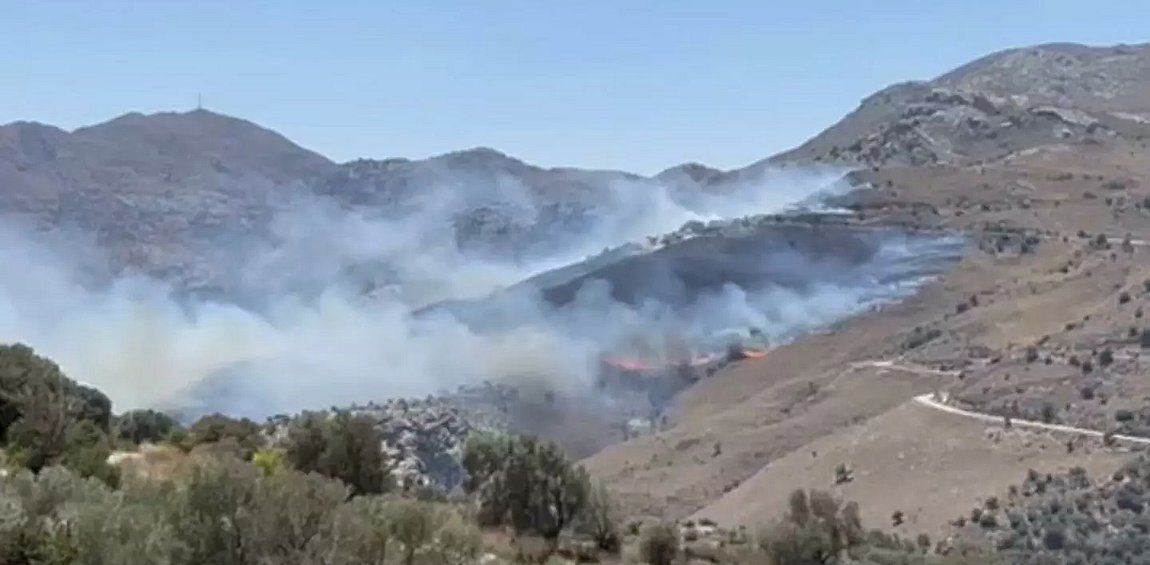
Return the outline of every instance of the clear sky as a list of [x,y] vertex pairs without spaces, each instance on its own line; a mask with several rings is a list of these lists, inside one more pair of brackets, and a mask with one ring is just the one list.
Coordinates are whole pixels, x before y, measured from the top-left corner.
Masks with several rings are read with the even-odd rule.
[[422,157],[468,147],[489,146],[541,165],[619,168],[648,174],[687,160],[725,168],[737,167],[797,144],[854,108],[862,97],[892,82],[933,76],[992,50],[1035,43],[1065,41],[1099,44],[1147,41],[1150,1],[902,0],[708,1],[660,0],[355,1],[351,0],[11,0],[0,7],[0,123],[31,119],[70,129],[126,113],[193,109],[200,92],[208,109],[253,120],[333,159]]

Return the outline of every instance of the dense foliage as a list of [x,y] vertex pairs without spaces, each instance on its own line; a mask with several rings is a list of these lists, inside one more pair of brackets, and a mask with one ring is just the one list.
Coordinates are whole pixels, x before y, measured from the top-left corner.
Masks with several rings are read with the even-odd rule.
[[[982,556],[930,545],[929,539],[910,541],[863,530],[857,506],[821,492],[794,492],[788,514],[755,537],[729,531],[701,540],[699,532],[674,523],[620,528],[622,516],[608,487],[595,483],[553,443],[517,435],[472,435],[461,453],[466,498],[450,503],[394,494],[383,437],[373,418],[347,411],[301,414],[279,427],[212,413],[186,428],[164,413],[141,409],[113,417],[105,395],[69,380],[54,363],[19,345],[0,347],[0,432],[8,469],[0,481],[0,565],[131,565],[135,564],[316,565],[400,564],[407,565],[617,560],[662,565],[699,560],[736,565],[798,565],[844,563],[907,565],[991,563]],[[482,530],[514,532],[508,552],[485,544]],[[1060,546],[1051,528],[1040,534],[1048,547],[1072,547],[1069,537]],[[118,454],[118,467],[108,463],[114,444],[136,451]]]
[[383,436],[369,416],[340,412],[330,415],[305,412],[289,427],[285,453],[287,461],[295,468],[304,472],[315,472],[341,480],[357,494],[381,493],[389,490],[391,485],[385,455],[382,450]]
[[25,470],[0,482],[0,563],[15,565],[31,564],[184,565],[220,564],[239,565],[302,564],[348,565],[374,563],[435,564],[474,563],[480,548],[480,531],[458,510],[442,505],[380,496],[349,498],[347,488],[334,479],[292,471],[264,474],[251,464],[230,458],[199,465],[185,480],[174,483],[129,480],[118,490],[58,467],[46,468],[36,476]]
[[555,539],[584,511],[592,492],[590,479],[582,467],[575,467],[555,444],[524,436],[475,436],[465,445],[463,465],[469,476],[464,486],[468,493],[476,495],[479,502],[481,522],[486,525],[508,525],[522,533],[533,533],[548,539]]
[[104,463],[112,448],[108,436],[111,419],[111,404],[109,399],[97,390],[80,385],[66,377],[55,363],[38,355],[29,346],[17,345],[0,345],[0,439],[10,463],[36,471],[51,465],[65,465],[86,476],[96,476],[114,484],[116,480],[115,472]]
[[987,536],[1014,562],[1026,564],[1100,564],[1145,563],[1150,556],[1150,469],[1150,460],[1141,454],[1118,471],[1100,481],[1091,478],[1083,467],[1075,467],[1063,473],[1046,474],[1031,470],[1020,484],[1011,488],[1004,500],[990,499],[957,521],[966,523],[968,531]]

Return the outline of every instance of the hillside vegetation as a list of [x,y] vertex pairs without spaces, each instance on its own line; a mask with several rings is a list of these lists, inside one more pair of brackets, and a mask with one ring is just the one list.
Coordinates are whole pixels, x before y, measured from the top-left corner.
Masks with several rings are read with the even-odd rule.
[[[911,542],[863,529],[856,504],[842,504],[825,493],[795,491],[788,516],[753,537],[744,529],[719,532],[711,525],[627,524],[607,485],[597,484],[552,443],[525,436],[475,434],[469,440],[460,460],[467,473],[461,491],[452,495],[432,489],[399,489],[387,468],[381,433],[370,418],[349,412],[306,413],[294,418],[283,438],[270,438],[259,424],[218,415],[205,416],[186,429],[159,412],[139,411],[113,416],[107,398],[66,378],[55,364],[20,344],[0,347],[0,403],[6,417],[3,440],[7,460],[0,486],[0,562],[7,564],[271,564],[440,564],[509,561],[534,563],[550,560],[634,560],[659,565],[697,557],[724,563],[802,564],[849,560],[872,563],[983,562],[960,557],[972,551]],[[163,474],[149,473],[145,461],[125,465],[123,454],[143,459],[164,448],[184,461]],[[109,458],[113,446],[132,451]],[[708,528],[708,537],[700,543],[700,528]]]

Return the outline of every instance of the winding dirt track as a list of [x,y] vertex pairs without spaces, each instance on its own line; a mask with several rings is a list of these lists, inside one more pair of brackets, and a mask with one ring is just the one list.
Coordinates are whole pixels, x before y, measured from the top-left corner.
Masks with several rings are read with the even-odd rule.
[[[935,399],[933,394],[925,394],[914,397],[915,402],[924,406],[952,414],[988,422],[1002,424],[1004,420],[1002,416],[993,415],[971,411],[947,405]],[[1017,419],[1011,418],[1011,425],[1019,427],[1037,429],[1102,438],[1106,434],[1100,431],[1064,425]],[[1141,445],[1150,445],[1150,438],[1118,434],[1114,434],[1112,438],[1117,441],[1121,441]]]
[[[977,412],[951,406],[937,399],[934,392],[913,397],[913,401],[920,405],[947,413],[990,423],[1003,424],[1005,419],[1001,416]],[[929,376],[955,376],[958,371],[947,371],[911,364],[899,364],[893,361],[879,361],[865,361],[852,364],[854,368],[865,366],[883,369],[900,371]],[[1012,418],[1010,423],[1013,426],[1101,438],[1107,434],[1101,431],[1078,427]],[[1119,434],[1110,436],[1115,440],[1140,445],[1150,445],[1150,438]]]

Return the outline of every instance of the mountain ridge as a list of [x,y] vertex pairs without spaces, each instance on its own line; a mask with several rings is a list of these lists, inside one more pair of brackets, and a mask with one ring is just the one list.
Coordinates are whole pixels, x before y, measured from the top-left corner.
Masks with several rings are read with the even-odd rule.
[[[429,207],[449,208],[453,244],[491,255],[546,240],[544,247],[595,222],[596,210],[619,206],[629,191],[663,187],[673,199],[688,203],[706,193],[754,183],[764,171],[793,165],[822,164],[850,168],[896,165],[970,164],[999,160],[1042,145],[1140,144],[1150,133],[1150,97],[1150,44],[1108,47],[1050,44],[997,51],[932,79],[897,83],[865,97],[853,113],[798,146],[739,168],[724,170],[687,162],[649,177],[623,171],[535,166],[490,147],[475,147],[420,159],[360,159],[339,164],[253,122],[204,110],[144,114],[133,112],[70,132],[37,122],[15,122],[0,127],[0,212],[22,216],[43,227],[70,226],[93,232],[110,251],[115,268],[175,277],[186,287],[225,287],[219,240],[270,237],[270,223],[286,201],[318,195],[370,216],[401,217]],[[1068,90],[1063,83],[1085,80],[1083,87]]]

